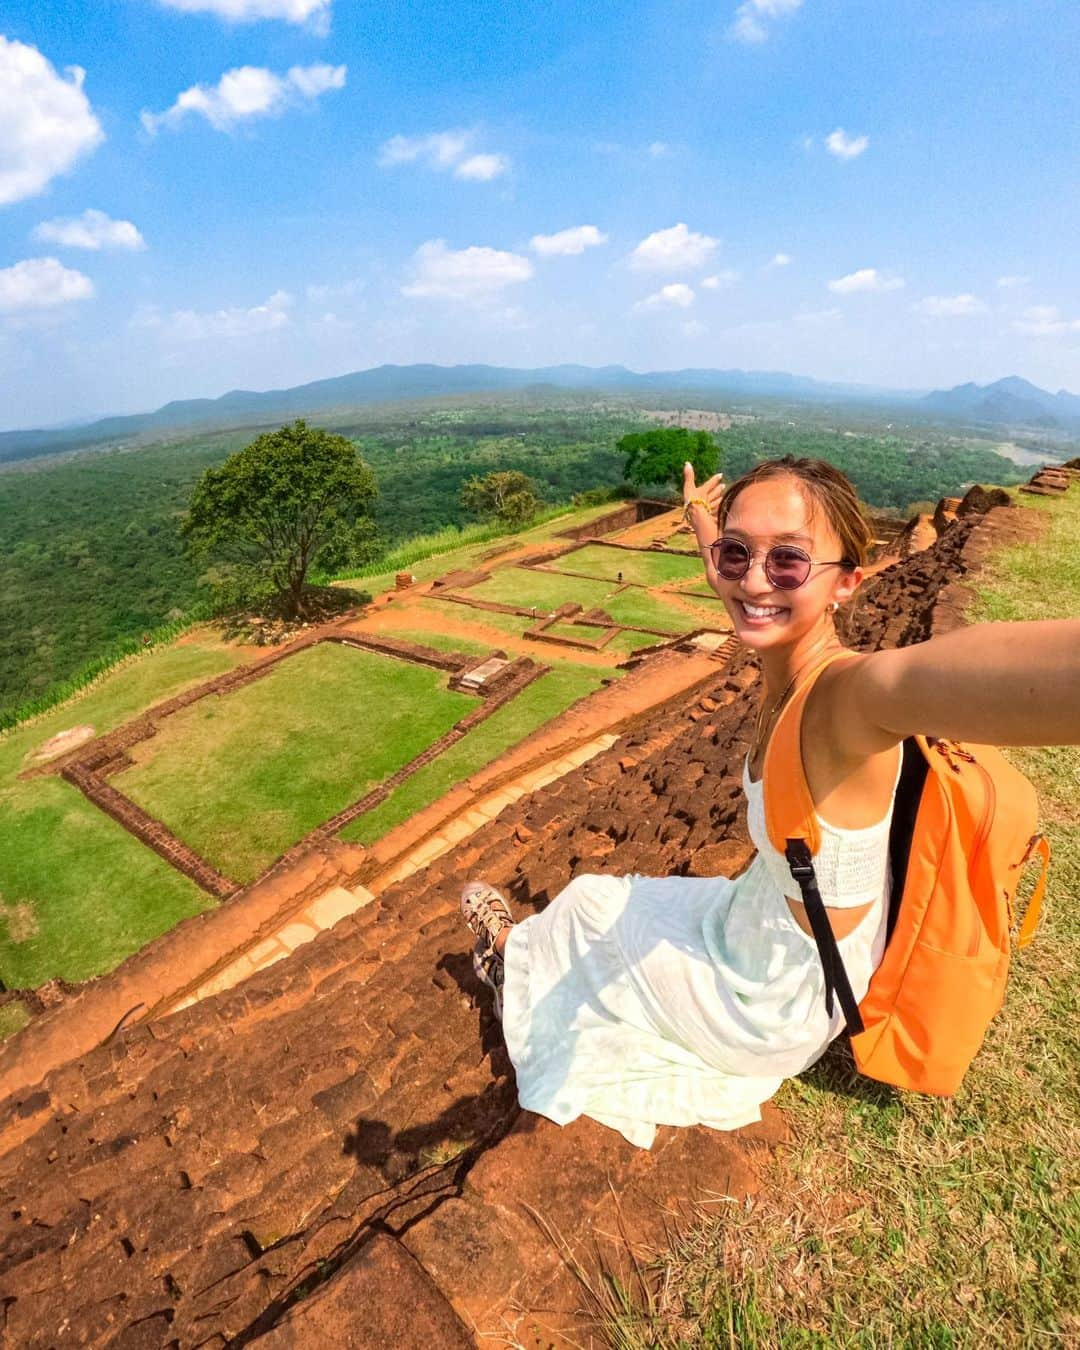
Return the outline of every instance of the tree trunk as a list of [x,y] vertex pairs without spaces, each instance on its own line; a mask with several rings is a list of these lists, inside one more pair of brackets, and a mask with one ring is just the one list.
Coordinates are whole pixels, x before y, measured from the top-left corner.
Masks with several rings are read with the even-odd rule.
[[287,617],[299,619],[304,617],[303,591],[303,583],[304,577],[302,573],[293,576],[290,580],[287,596]]

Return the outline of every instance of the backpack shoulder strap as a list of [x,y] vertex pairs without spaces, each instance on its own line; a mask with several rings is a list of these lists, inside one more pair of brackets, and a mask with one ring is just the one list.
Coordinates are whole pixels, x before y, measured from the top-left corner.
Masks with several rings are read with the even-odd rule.
[[833,663],[854,658],[857,653],[843,652],[828,656],[807,675],[779,717],[768,744],[762,774],[766,829],[772,846],[783,855],[789,838],[805,839],[812,856],[820,850],[820,835],[814,803],[805,774],[801,749],[801,725],[806,702],[820,675]]
[[823,671],[838,660],[851,659],[855,652],[830,655],[809,673],[781,715],[771,735],[763,769],[763,791],[767,832],[774,848],[786,857],[793,879],[797,883],[824,972],[827,1013],[832,1017],[834,993],[842,1008],[848,1032],[854,1036],[863,1030],[862,1020],[818,886],[812,860],[820,847],[820,832],[812,795],[806,778],[801,751],[801,726],[806,700]]

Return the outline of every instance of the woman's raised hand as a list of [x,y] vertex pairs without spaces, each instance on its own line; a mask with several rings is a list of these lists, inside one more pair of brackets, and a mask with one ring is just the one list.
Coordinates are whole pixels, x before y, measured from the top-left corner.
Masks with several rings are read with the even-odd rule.
[[687,461],[684,465],[683,487],[684,505],[684,519],[693,529],[703,561],[708,581],[715,591],[717,587],[717,577],[709,546],[714,542],[717,531],[717,513],[725,488],[722,473],[717,473],[700,485],[696,485],[694,467]]
[[706,511],[714,523],[725,486],[722,473],[715,474],[700,485],[696,484],[694,467],[689,461],[684,464],[683,485],[683,495],[687,516],[694,524],[700,511]]

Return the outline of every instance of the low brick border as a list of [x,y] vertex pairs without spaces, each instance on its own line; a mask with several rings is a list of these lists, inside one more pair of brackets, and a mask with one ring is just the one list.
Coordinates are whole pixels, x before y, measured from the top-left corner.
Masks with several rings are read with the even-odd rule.
[[[56,770],[95,805],[172,866],[218,900],[225,900],[249,888],[226,876],[171,831],[167,826],[106,780],[131,764],[129,748],[156,735],[159,722],[206,697],[230,693],[260,678],[285,659],[325,642],[334,642],[443,670],[458,678],[477,663],[474,657],[461,653],[441,651],[398,638],[343,630],[340,623],[316,629],[260,661],[227,673],[188,690],[44,769]],[[326,821],[315,827],[271,863],[251,885],[256,885],[296,863],[301,857],[386,799],[394,789],[434,759],[550,669],[522,656],[488,682],[468,691],[483,701],[440,737],[378,785]],[[41,774],[40,768],[23,776]]]
[[228,693],[262,677],[283,660],[339,632],[342,625],[358,617],[354,610],[334,623],[317,627],[263,657],[200,683],[149,709],[131,721],[46,764],[23,770],[18,777],[26,779],[59,773],[63,776],[66,767],[76,763],[92,769],[99,768],[140,742],[154,735],[160,722],[209,695]]
[[[553,633],[548,630],[556,624],[565,623],[572,625],[580,624],[579,619],[556,615],[544,622],[541,626],[526,630],[524,636],[534,640],[594,652],[601,652],[613,640],[619,630],[615,627],[605,628],[604,636],[597,640],[591,640]],[[583,627],[601,627],[602,625],[580,625]]]
[[241,889],[240,884],[219,872],[205,859],[181,840],[162,822],[141,808],[130,798],[106,781],[105,772],[117,772],[131,762],[126,757],[110,760],[104,770],[90,768],[78,763],[65,766],[62,776],[102,811],[167,862],[217,899],[224,900]]
[[[628,659],[635,660],[644,654],[682,645],[689,639],[705,631],[723,632],[728,630],[697,627],[673,634],[669,631],[617,622],[604,612],[595,610],[578,612],[582,608],[576,605],[571,614],[565,613],[566,605],[545,616],[537,623],[535,609],[479,599],[465,594],[431,594],[428,598],[461,605],[483,612],[502,613],[533,621],[533,627],[524,628],[521,636],[528,639],[593,652],[601,652],[620,632],[632,632],[660,638],[665,641],[638,650]],[[546,630],[559,621],[591,627],[601,627],[611,631],[602,640],[592,641],[553,634]],[[620,589],[631,589],[635,583],[623,583]],[[558,575],[584,575],[560,573]]]
[[608,548],[621,551],[650,554],[659,553],[696,558],[699,552],[695,549],[679,549],[670,547],[665,541],[657,542],[643,547],[639,545],[603,538],[586,538],[581,540],[579,547],[583,548],[591,546]]
[[583,525],[571,527],[558,533],[560,537],[582,540],[590,536],[618,532],[672,510],[674,504],[651,499],[635,499]]
[[[641,632],[649,636],[671,637],[666,630],[656,630],[617,623],[601,610],[592,610],[585,612],[580,604],[569,602],[560,607],[537,624],[525,630],[523,636],[536,640],[596,652],[602,651],[620,632]],[[559,622],[588,627],[598,627],[606,630],[602,638],[594,640],[570,637],[548,631]]]
[[[551,669],[523,656],[512,662],[496,679],[467,692],[480,695],[482,704],[466,715],[428,747],[362,797],[310,832],[273,863],[259,879],[264,880],[280,867],[290,865],[315,845],[332,837],[347,825],[385,801],[395,789],[420,769],[430,763],[512,699],[530,684]],[[348,638],[342,638],[345,645],[370,646],[367,642],[353,644]]]

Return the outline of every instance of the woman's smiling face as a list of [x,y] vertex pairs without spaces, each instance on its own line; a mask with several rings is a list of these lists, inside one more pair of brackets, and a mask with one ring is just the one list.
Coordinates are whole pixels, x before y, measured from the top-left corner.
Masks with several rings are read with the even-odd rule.
[[862,577],[861,569],[814,566],[806,583],[795,589],[775,588],[764,571],[765,552],[776,544],[790,544],[802,549],[816,562],[831,562],[842,558],[842,546],[823,509],[815,507],[796,479],[784,476],[752,484],[739,493],[726,520],[723,533],[744,543],[754,555],[749,570],[736,582],[718,578],[717,589],[728,610],[738,637],[747,647],[757,650],[796,644],[823,623],[831,602],[842,603],[852,596]]

